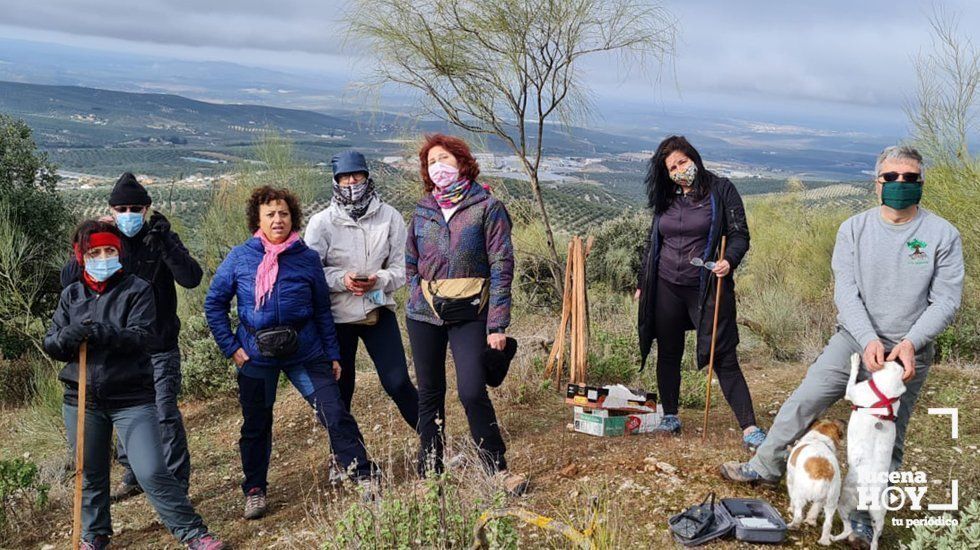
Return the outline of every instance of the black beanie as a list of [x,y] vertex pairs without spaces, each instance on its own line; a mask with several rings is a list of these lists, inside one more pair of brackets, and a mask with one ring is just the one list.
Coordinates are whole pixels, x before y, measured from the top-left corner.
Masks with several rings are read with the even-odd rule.
[[140,184],[132,173],[126,171],[116,182],[110,194],[108,202],[110,206],[127,205],[140,205],[149,206],[151,203],[151,199],[144,186]]

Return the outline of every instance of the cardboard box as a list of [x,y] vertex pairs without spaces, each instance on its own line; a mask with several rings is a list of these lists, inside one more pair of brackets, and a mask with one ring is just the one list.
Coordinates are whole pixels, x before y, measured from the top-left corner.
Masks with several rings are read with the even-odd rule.
[[619,436],[633,434],[649,433],[659,424],[663,417],[662,407],[658,406],[656,412],[642,413],[634,413],[604,409],[591,409],[575,406],[573,416],[573,424],[575,431],[598,436]]
[[654,412],[656,408],[657,393],[632,390],[620,385],[600,387],[572,384],[568,384],[566,391],[566,404],[592,409],[600,409],[621,410],[642,413]]
[[604,411],[598,411],[586,410],[581,407],[575,407],[574,412],[574,421],[573,423],[575,431],[597,436],[624,436],[627,417],[623,416],[611,416],[599,414],[594,414]]

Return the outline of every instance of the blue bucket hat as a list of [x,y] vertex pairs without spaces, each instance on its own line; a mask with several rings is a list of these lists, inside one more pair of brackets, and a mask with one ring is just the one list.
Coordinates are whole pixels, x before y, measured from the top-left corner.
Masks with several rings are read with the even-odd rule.
[[362,172],[370,174],[366,160],[363,154],[357,151],[349,150],[334,155],[331,160],[334,181],[336,182],[338,177],[344,174]]

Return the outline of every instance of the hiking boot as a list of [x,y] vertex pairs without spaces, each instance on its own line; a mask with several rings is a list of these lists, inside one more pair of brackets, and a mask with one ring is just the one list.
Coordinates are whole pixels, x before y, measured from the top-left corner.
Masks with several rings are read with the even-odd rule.
[[874,533],[872,526],[854,520],[850,520],[850,524],[853,532],[848,536],[847,541],[851,548],[857,550],[866,550],[870,549]]
[[110,502],[119,502],[127,499],[144,492],[142,488],[137,484],[133,484],[129,483],[124,480],[119,483],[114,489],[110,495]]
[[529,480],[525,475],[511,473],[507,470],[500,470],[494,477],[495,481],[511,496],[519,497],[524,495],[527,491],[529,487]]
[[754,470],[746,463],[741,463],[734,461],[723,463],[719,468],[722,477],[730,481],[745,483],[749,483],[753,485],[760,483],[772,486],[777,486],[780,480],[770,480],[765,478]]
[[347,472],[340,467],[337,463],[332,461],[328,469],[328,483],[334,487],[341,485],[349,479]]
[[250,520],[260,518],[265,515],[267,510],[266,493],[260,488],[256,487],[249,490],[246,496],[245,508],[243,517]]
[[208,533],[200,537],[194,539],[187,544],[187,548],[190,550],[223,550],[225,547],[224,543],[211,534]]
[[766,432],[760,428],[756,428],[755,430],[743,436],[743,446],[749,451],[754,453],[758,447],[762,445],[766,438]]
[[651,432],[657,435],[680,435],[682,428],[681,421],[677,415],[665,415],[658,426],[656,426]]
[[361,501],[364,503],[372,503],[381,499],[381,485],[378,479],[371,477],[366,477],[361,479],[357,480],[357,489],[361,497]]
[[92,541],[82,541],[79,546],[80,550],[101,550],[108,549],[110,545],[110,537],[106,535],[96,535]]

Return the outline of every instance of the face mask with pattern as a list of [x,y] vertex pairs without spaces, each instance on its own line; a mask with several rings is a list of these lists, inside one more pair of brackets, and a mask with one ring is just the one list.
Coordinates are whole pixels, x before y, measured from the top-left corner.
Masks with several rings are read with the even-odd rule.
[[680,185],[691,185],[694,181],[697,174],[697,165],[690,161],[685,169],[681,170],[677,170],[670,173],[670,178],[676,183]]
[[369,178],[361,182],[346,186],[342,186],[335,179],[333,185],[333,201],[339,205],[352,219],[357,220],[365,213],[371,201],[376,195],[373,179]]

